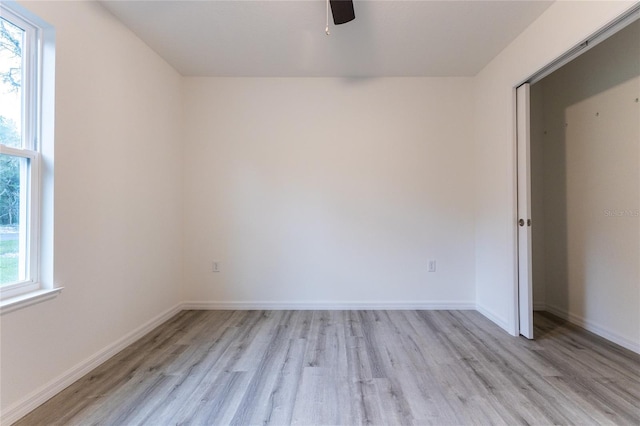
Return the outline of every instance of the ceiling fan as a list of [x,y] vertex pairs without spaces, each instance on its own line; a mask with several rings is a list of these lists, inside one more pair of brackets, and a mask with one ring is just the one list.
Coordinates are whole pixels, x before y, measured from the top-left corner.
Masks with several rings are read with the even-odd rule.
[[355,19],[355,15],[353,3],[353,0],[329,0],[331,7],[334,23],[336,25],[343,24]]
[[351,21],[355,19],[355,15],[353,3],[353,0],[326,0],[327,15],[327,19],[325,31],[327,35],[330,35],[329,28],[329,5],[331,8],[332,14],[335,25],[343,24]]

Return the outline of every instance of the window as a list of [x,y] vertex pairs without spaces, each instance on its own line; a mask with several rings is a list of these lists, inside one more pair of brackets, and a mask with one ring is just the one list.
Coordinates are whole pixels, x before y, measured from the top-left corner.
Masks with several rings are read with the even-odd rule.
[[0,7],[0,303],[4,313],[8,305],[14,305],[35,296],[52,293],[52,271],[44,271],[41,256],[52,257],[52,239],[42,235],[52,235],[52,194],[42,194],[52,189],[52,120],[53,104],[51,78],[53,71],[51,56],[52,28],[16,5],[8,6],[3,3]]

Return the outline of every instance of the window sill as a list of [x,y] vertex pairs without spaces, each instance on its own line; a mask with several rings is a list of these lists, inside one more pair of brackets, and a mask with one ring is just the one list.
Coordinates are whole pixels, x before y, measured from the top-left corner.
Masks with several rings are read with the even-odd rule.
[[49,289],[45,289],[32,292],[15,297],[0,301],[0,315],[1,315],[39,303],[52,299],[59,295],[63,288],[64,287]]

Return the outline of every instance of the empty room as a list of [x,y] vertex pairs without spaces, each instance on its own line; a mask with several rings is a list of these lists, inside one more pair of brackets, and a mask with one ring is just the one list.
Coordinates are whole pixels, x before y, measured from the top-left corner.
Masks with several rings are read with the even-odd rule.
[[0,424],[5,425],[256,425],[640,424],[640,1],[424,1],[384,0],[26,1],[0,2]]

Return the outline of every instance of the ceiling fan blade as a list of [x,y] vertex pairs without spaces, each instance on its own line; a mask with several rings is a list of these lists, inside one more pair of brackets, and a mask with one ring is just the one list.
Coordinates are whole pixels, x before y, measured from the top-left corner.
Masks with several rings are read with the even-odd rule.
[[329,0],[331,7],[334,23],[336,25],[343,24],[347,22],[351,21],[355,19],[355,15],[353,3],[353,0]]

